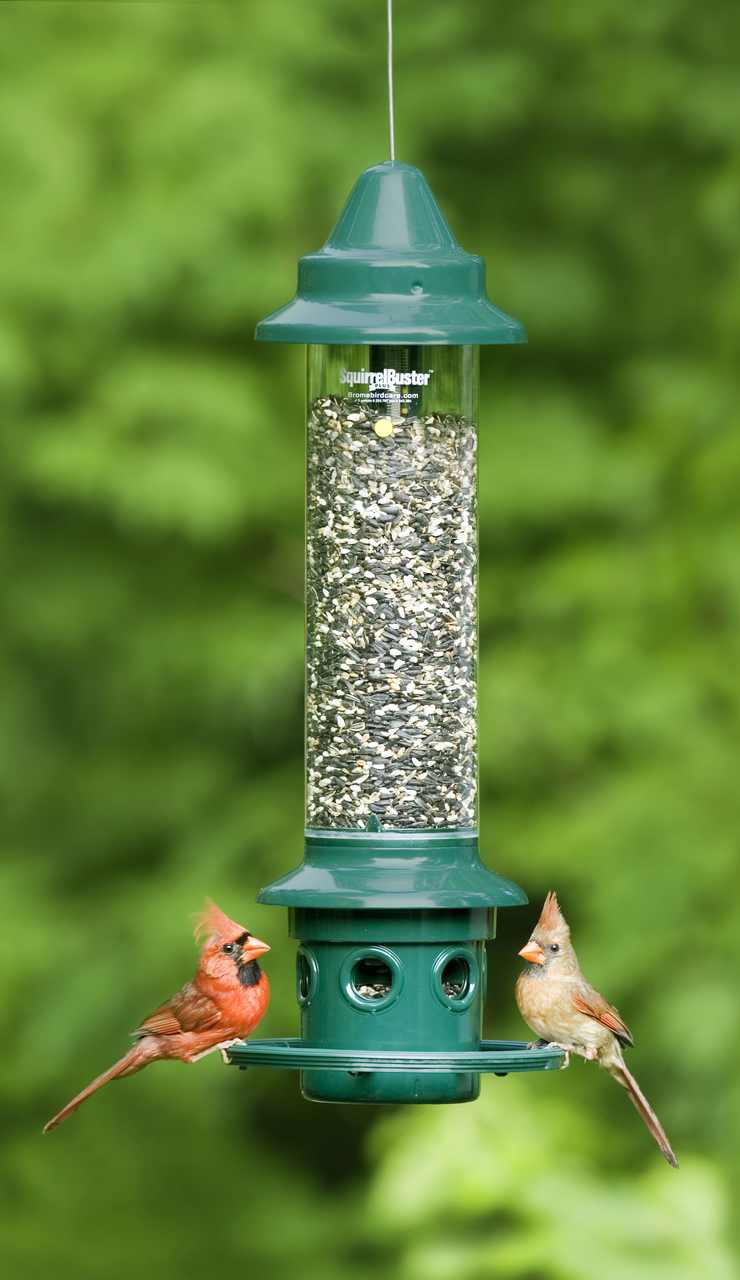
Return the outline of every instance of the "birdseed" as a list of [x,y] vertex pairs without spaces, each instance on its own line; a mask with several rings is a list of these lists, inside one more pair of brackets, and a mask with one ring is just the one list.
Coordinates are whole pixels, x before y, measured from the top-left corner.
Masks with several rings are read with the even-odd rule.
[[364,829],[374,815],[383,830],[472,828],[476,825],[476,549],[476,429],[465,416],[432,414],[388,420],[388,412],[334,396],[311,402],[308,417],[307,569],[307,822],[310,827]]

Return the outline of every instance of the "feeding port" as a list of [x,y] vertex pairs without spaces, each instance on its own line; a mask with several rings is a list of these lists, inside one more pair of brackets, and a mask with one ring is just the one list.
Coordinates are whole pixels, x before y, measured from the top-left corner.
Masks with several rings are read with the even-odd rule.
[[354,989],[359,996],[371,1000],[378,1000],[389,994],[391,990],[393,977],[391,969],[384,961],[371,957],[367,957],[357,962],[353,968],[351,981]]
[[454,1000],[464,999],[470,986],[470,965],[466,960],[460,957],[455,957],[447,962],[441,973],[441,986],[445,995]]

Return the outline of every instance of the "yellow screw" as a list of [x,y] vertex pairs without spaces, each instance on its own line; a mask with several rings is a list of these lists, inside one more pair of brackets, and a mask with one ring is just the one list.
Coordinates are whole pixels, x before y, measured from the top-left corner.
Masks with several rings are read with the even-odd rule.
[[393,426],[391,420],[387,418],[379,418],[374,425],[374,430],[377,435],[384,438],[393,435]]

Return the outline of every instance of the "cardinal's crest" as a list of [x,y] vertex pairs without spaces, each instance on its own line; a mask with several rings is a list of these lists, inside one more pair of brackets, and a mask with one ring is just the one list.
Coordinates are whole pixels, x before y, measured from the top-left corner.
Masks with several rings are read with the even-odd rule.
[[225,937],[237,937],[248,932],[224,913],[220,909],[211,898],[207,898],[204,910],[197,917],[194,933],[197,940],[208,940]]
[[555,892],[550,892],[547,896],[540,916],[539,925],[549,932],[564,932],[569,936],[569,928],[560,910]]

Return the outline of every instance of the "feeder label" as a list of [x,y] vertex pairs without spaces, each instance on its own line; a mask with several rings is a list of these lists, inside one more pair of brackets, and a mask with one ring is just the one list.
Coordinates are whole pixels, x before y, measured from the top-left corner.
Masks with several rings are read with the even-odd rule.
[[402,398],[405,404],[419,400],[420,392],[409,390],[413,387],[427,387],[434,371],[420,372],[415,370],[399,371],[393,368],[385,368],[381,371],[357,370],[349,370],[341,368],[339,383],[351,386],[359,385],[367,389],[349,392],[348,399],[374,403],[390,403]]
[[386,368],[382,371],[350,371],[343,368],[340,372],[339,383],[352,385],[361,384],[367,385],[372,390],[384,388],[390,390],[400,386],[427,386],[430,378],[434,371],[430,370],[425,373],[414,371],[399,372],[392,368]]

